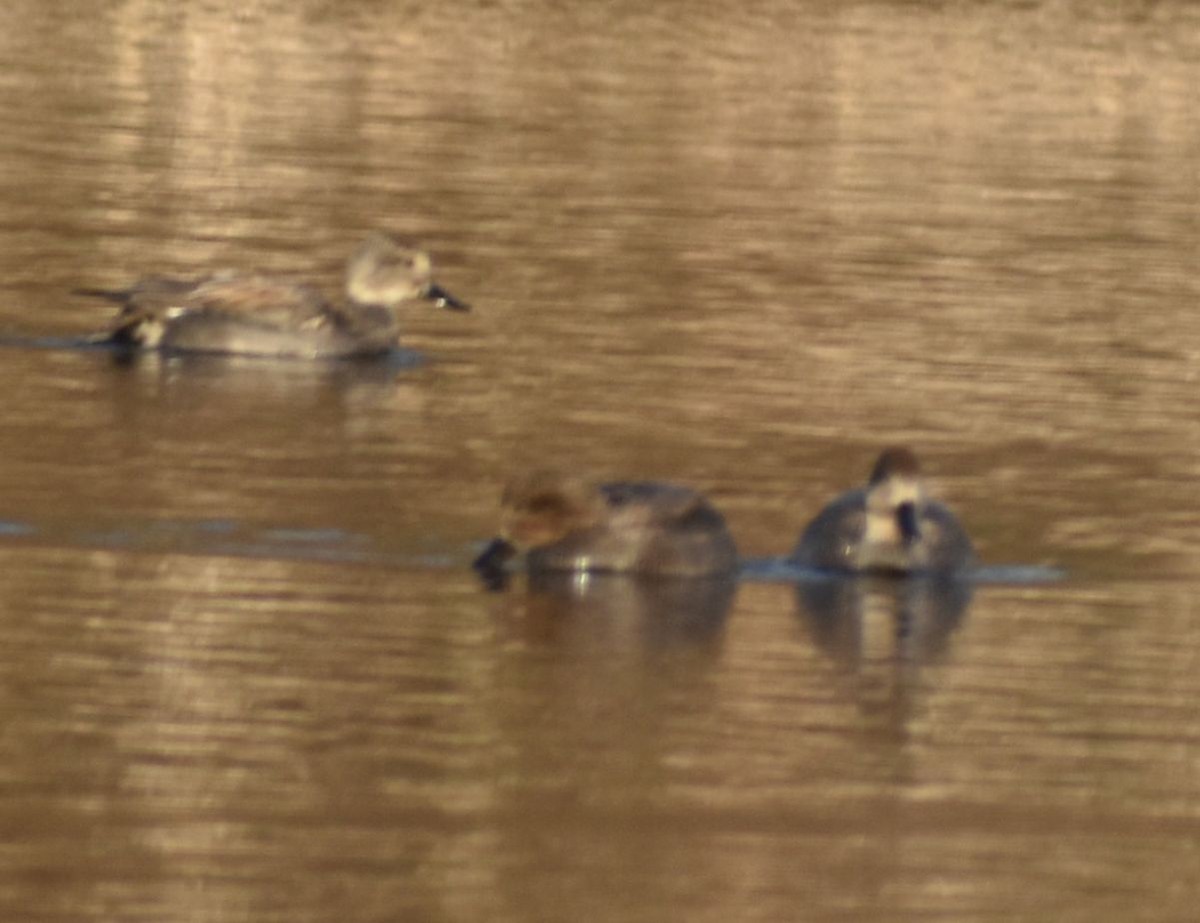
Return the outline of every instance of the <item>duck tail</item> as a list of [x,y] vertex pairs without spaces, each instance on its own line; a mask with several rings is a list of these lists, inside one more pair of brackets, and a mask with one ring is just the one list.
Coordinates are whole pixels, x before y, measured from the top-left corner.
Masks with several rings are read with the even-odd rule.
[[106,334],[102,335],[104,342],[119,347],[139,347],[145,344],[142,328],[142,317],[125,317]]
[[83,287],[71,289],[71,294],[86,297],[96,298],[105,300],[120,304],[128,304],[130,293],[124,290],[113,290],[97,288]]
[[131,293],[126,290],[115,290],[85,287],[71,289],[73,295],[100,299],[120,305],[122,309],[119,314],[114,325],[108,332],[94,335],[90,341],[96,345],[110,345],[122,347],[132,347],[140,345],[141,341],[139,327],[143,319],[131,303]]

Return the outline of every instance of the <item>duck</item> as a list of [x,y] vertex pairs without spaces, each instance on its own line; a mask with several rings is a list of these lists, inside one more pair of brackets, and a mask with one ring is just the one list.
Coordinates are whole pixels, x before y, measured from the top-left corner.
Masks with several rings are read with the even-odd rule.
[[885,448],[878,457],[865,487],[845,492],[826,505],[802,532],[790,558],[793,563],[822,570],[857,573],[957,573],[969,568],[975,560],[975,550],[964,526],[946,506],[928,496],[915,453],[905,445]]
[[335,358],[380,355],[397,347],[398,316],[409,303],[423,300],[445,309],[468,311],[469,306],[433,282],[431,257],[411,241],[379,230],[362,241],[347,261],[344,302],[329,302],[313,286],[261,273],[244,274],[227,270],[192,279],[150,276],[123,290],[76,289],[75,294],[106,299],[122,306],[104,341],[121,347],[178,352],[215,353],[313,358]]
[[738,566],[738,551],[723,517],[700,492],[679,485],[652,481],[622,481],[603,483],[550,470],[533,470],[510,479],[501,496],[501,531],[475,560],[474,567],[480,574],[498,573],[509,560],[522,554],[528,573],[602,572],[670,577],[704,577],[734,572]]

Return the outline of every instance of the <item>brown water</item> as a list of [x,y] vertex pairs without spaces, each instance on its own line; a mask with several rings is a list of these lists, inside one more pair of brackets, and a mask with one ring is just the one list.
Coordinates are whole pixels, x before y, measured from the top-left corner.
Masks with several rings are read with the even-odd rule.
[[[1194,920],[1200,895],[1200,559],[1198,373],[1200,366],[1200,11],[1184,2],[620,4],[163,3],[8,1],[0,12],[0,407],[0,919],[17,921],[634,920]],[[616,579],[484,592],[466,565],[494,526],[499,483],[516,466],[549,461],[602,474],[670,478],[708,490],[751,557],[780,555],[823,500],[861,480],[882,443],[913,444],[990,564],[1018,564],[960,597],[878,584],[825,589],[759,579],[677,595]],[[72,286],[121,284],[144,272],[258,265],[335,286],[344,253],[377,225],[419,236],[433,249],[444,285],[476,304],[473,315],[414,314],[406,343],[427,357],[415,367],[113,357],[58,341],[103,327],[107,309],[69,296]]]

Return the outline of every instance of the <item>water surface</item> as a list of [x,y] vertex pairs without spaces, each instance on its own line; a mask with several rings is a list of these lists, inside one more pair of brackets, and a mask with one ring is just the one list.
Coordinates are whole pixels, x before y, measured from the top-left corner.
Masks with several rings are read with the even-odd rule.
[[[0,187],[8,204],[0,228],[0,614],[0,817],[0,908],[9,920],[994,920],[1191,920],[1200,894],[1200,679],[1196,413],[1200,17],[1190,4],[824,3],[675,6],[146,3],[98,0],[64,9],[23,0],[0,12]],[[507,472],[529,463],[683,481],[711,494],[749,557],[782,556],[823,501],[864,479],[881,445],[909,441],[995,571],[960,596],[866,582],[824,587],[758,578],[699,594],[607,580],[484,591],[467,565],[495,525],[496,499]],[[423,362],[367,365],[156,357],[121,364],[107,350],[52,347],[103,328],[107,308],[69,295],[74,286],[118,286],[141,274],[251,265],[305,277],[334,292],[349,248],[378,225],[421,238],[472,315],[413,312],[404,342]]]

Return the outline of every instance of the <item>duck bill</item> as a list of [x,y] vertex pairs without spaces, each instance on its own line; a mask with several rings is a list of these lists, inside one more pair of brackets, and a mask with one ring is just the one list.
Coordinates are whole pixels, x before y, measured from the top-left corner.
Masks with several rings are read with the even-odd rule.
[[465,312],[470,310],[469,304],[460,300],[436,284],[431,284],[425,293],[424,297],[433,302],[439,308]]
[[472,567],[478,572],[485,574],[501,571],[506,563],[518,553],[516,547],[503,538],[495,538],[490,542],[479,556],[474,560]]
[[896,518],[898,527],[905,544],[912,544],[919,536],[919,523],[916,505],[910,502],[900,503],[896,510]]

